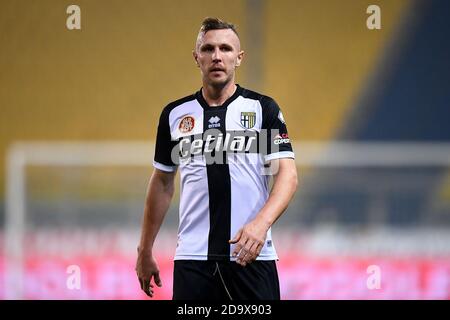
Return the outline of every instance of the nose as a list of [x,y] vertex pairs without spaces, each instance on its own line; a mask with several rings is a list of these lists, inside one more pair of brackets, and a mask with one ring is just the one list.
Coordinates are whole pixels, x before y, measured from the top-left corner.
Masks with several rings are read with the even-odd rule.
[[213,53],[212,58],[213,62],[220,62],[221,60],[221,55],[220,48],[216,47]]

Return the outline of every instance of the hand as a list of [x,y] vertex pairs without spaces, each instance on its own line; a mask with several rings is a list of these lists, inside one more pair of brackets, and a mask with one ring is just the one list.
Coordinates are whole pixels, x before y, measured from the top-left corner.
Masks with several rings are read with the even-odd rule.
[[149,297],[153,297],[154,292],[153,290],[154,286],[151,282],[153,276],[154,283],[159,287],[162,287],[162,283],[160,278],[158,265],[156,261],[153,257],[151,253],[146,252],[138,249],[138,256],[135,269],[140,283],[141,288]]
[[269,226],[262,223],[255,219],[249,223],[239,230],[234,238],[228,241],[231,244],[236,244],[233,251],[232,256],[237,258],[236,262],[243,266],[254,261],[259,255],[264,245],[267,233]]

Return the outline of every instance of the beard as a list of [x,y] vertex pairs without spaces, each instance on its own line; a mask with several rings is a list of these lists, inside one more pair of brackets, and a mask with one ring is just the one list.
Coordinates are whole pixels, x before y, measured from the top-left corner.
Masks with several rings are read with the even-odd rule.
[[213,87],[218,89],[222,89],[223,88],[232,81],[233,77],[234,74],[228,74],[224,77],[220,77],[219,79],[210,77],[207,77],[207,83]]

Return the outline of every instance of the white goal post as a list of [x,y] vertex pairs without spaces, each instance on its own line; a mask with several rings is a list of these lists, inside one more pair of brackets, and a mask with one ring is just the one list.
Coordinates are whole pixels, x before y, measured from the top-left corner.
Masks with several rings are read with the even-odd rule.
[[[10,299],[21,299],[23,295],[23,285],[22,281],[24,254],[23,240],[25,232],[26,218],[26,167],[31,165],[36,166],[152,166],[154,144],[142,141],[118,142],[16,142],[8,150],[6,162],[6,179],[5,244],[5,298]],[[293,145],[296,155],[296,165],[301,166],[340,167],[363,167],[367,166],[384,167],[411,167],[420,166],[427,167],[431,166],[450,167],[450,143],[395,143],[359,142],[301,142]]]

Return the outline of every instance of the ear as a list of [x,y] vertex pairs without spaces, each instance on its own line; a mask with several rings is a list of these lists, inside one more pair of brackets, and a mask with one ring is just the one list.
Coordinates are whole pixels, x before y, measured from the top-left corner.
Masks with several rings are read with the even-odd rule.
[[240,66],[242,61],[244,57],[244,51],[240,51],[238,54],[236,63],[236,67],[239,67]]
[[198,56],[195,50],[193,50],[192,53],[194,59],[197,66],[198,67],[199,67],[198,58]]

